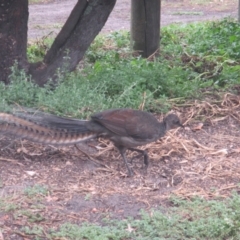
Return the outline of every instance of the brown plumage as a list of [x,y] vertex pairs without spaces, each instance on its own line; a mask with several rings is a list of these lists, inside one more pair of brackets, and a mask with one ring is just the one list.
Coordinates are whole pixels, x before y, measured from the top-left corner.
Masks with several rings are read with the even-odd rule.
[[26,114],[18,113],[14,114],[0,113],[0,133],[6,135],[11,135],[16,137],[28,139],[37,142],[45,144],[66,145],[76,144],[89,139],[99,137],[104,137],[111,140],[119,151],[125,163],[128,170],[128,174],[132,176],[132,171],[129,167],[125,155],[126,149],[139,152],[144,156],[144,162],[147,168],[148,164],[148,157],[147,152],[136,148],[135,147],[147,144],[156,140],[164,136],[167,130],[177,127],[182,126],[178,117],[174,114],[170,114],[164,118],[163,122],[159,122],[152,114],[143,111],[128,109],[113,109],[98,113],[92,116],[91,120],[87,121],[75,119],[59,117],[54,115],[37,112],[33,114]]

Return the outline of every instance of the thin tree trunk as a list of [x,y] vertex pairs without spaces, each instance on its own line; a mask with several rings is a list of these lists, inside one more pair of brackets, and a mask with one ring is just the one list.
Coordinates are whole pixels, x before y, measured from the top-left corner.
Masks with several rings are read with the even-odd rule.
[[240,0],[238,2],[238,21],[240,24]]
[[147,58],[154,53],[158,52],[159,47],[160,35],[160,0],[132,0],[131,3],[131,39],[133,50],[138,51],[142,56]]
[[24,69],[32,78],[32,81],[36,82],[40,87],[47,83],[49,79],[57,81],[57,71],[63,74],[74,70],[93,40],[103,27],[117,0],[79,0],[73,9],[68,19],[41,63],[28,63],[26,54],[27,46],[27,34],[28,12],[28,0],[0,0],[0,74],[0,80],[6,83],[10,82],[8,77],[11,72],[10,68],[13,66],[16,60],[20,69]]
[[29,73],[37,83],[38,85],[43,86],[48,80],[50,78],[55,81],[56,77],[56,72],[59,68],[62,72],[62,74],[67,71],[73,71],[96,36],[101,30],[107,20],[109,15],[114,7],[116,0],[79,0],[71,13],[69,18],[56,38],[52,46],[47,53],[44,59],[44,61],[36,64],[32,64],[30,68]]

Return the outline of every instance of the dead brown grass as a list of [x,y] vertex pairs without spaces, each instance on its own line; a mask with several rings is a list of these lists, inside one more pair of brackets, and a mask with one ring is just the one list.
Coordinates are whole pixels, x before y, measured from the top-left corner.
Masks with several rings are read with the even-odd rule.
[[[50,224],[56,228],[65,221],[76,223],[83,221],[100,221],[102,214],[114,216],[118,218],[130,216],[138,216],[140,207],[147,209],[161,205],[167,205],[168,199],[173,195],[186,199],[198,196],[208,199],[229,197],[232,191],[239,191],[240,173],[240,159],[239,155],[240,149],[240,96],[229,93],[220,95],[206,95],[205,100],[183,103],[175,99],[172,103],[174,112],[179,115],[185,125],[185,129],[177,129],[170,132],[162,139],[142,147],[149,152],[150,164],[147,174],[143,169],[143,159],[135,159],[132,164],[135,175],[129,179],[126,174],[126,169],[121,158],[111,142],[103,139],[79,146],[86,154],[82,153],[74,147],[70,147],[58,149],[53,147],[37,145],[26,141],[17,141],[12,145],[10,140],[3,137],[0,141],[2,149],[0,159],[0,199],[7,199],[4,204],[14,204],[18,206],[16,212],[0,215],[0,223],[4,224],[5,231],[11,231],[12,226],[18,224],[19,228],[26,225],[32,225],[29,221],[29,216],[21,215],[23,208],[35,216],[36,212],[45,218],[40,223],[46,230]],[[24,190],[28,187],[33,187],[37,185],[46,186],[49,194],[36,193],[33,197],[26,196]],[[11,214],[20,214],[16,219]],[[129,153],[128,158],[133,157],[133,153]],[[36,207],[41,203],[41,208]]]
[[[174,109],[184,120],[185,130],[178,129],[170,133],[163,139],[145,146],[141,148],[147,150],[151,160],[156,161],[166,158],[171,158],[171,164],[169,167],[172,175],[168,177],[167,187],[175,187],[170,193],[186,198],[192,197],[198,195],[206,198],[219,197],[226,197],[231,191],[239,189],[240,171],[239,153],[240,135],[239,130],[240,114],[240,97],[231,93],[227,93],[222,96],[206,96],[206,100],[185,103],[185,108],[182,103],[180,108],[176,103]],[[100,158],[121,160],[117,152],[111,151],[114,147],[112,143],[101,139],[96,147],[99,151],[94,155],[88,157],[92,159]],[[106,164],[99,163],[107,169],[97,169],[106,172],[110,172],[113,174],[118,174],[115,169],[110,167]],[[149,175],[154,175],[154,168],[149,169]],[[161,198],[170,197],[169,191],[166,195],[162,195]],[[133,152],[128,156],[133,158]],[[176,179],[181,182],[175,182]]]

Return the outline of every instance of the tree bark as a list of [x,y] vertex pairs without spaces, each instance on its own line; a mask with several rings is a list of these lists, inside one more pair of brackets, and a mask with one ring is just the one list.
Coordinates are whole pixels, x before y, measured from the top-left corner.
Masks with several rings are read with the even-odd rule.
[[238,2],[238,21],[240,24],[240,0]]
[[[15,60],[17,60],[19,67],[25,70],[27,74],[31,75],[32,81],[36,82],[39,86],[44,86],[50,79],[57,83],[57,72],[61,72],[63,74],[74,70],[93,40],[103,27],[117,0],[78,0],[68,19],[45,56],[43,62],[33,63],[28,63],[26,59],[27,35],[28,7],[28,0],[0,0],[0,3],[4,3],[4,10],[1,6],[0,16],[5,16],[6,20],[1,17],[0,22],[0,58],[4,59],[0,65],[0,71],[4,72],[0,79],[2,81],[7,83],[10,72],[9,68],[13,65]],[[6,49],[4,53],[2,51]]]
[[133,50],[138,51],[143,57],[147,58],[153,54],[158,52],[160,39],[160,6],[161,0],[132,0],[131,3],[131,39]]
[[16,60],[17,61],[19,68],[27,69],[28,65],[26,53],[27,45],[27,34],[28,12],[28,0],[17,0],[13,1],[7,0],[0,0],[0,60],[0,80],[6,83],[10,82],[8,77],[11,72],[11,68],[14,64]]
[[116,0],[79,0],[62,29],[56,38],[52,46],[47,53],[42,63],[32,64],[30,65],[29,73],[33,78],[39,86],[43,86],[47,82],[49,78],[55,81],[57,77],[56,72],[59,68],[63,75],[67,71],[73,71],[96,36],[100,31],[104,25],[115,4]]

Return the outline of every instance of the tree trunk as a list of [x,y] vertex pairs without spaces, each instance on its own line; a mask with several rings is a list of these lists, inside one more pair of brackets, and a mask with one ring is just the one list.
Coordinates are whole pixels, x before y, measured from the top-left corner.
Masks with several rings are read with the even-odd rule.
[[161,0],[132,0],[131,3],[131,39],[133,50],[138,51],[142,56],[146,58],[150,56],[155,53],[158,53],[160,37],[160,6]]
[[238,21],[240,24],[240,0],[238,2]]
[[4,13],[2,8],[0,14],[6,17],[6,21],[3,17],[0,20],[0,36],[4,36],[0,40],[0,58],[5,60],[1,62],[0,71],[5,73],[0,76],[0,81],[8,82],[8,77],[10,72],[9,68],[13,65],[15,60],[17,60],[19,67],[25,70],[39,86],[43,86],[49,79],[57,81],[57,70],[64,74],[64,73],[74,70],[93,40],[103,27],[117,0],[79,0],[72,11],[68,19],[45,56],[43,62],[33,63],[28,63],[26,59],[27,33],[28,7],[28,0],[0,0],[0,3],[4,3]]
[[28,0],[17,0],[13,1],[7,0],[0,0],[0,60],[0,81],[7,83],[9,82],[8,77],[11,72],[11,68],[14,64],[15,61],[17,61],[20,68],[27,69],[28,67],[26,52],[27,46],[27,34],[28,12]]

